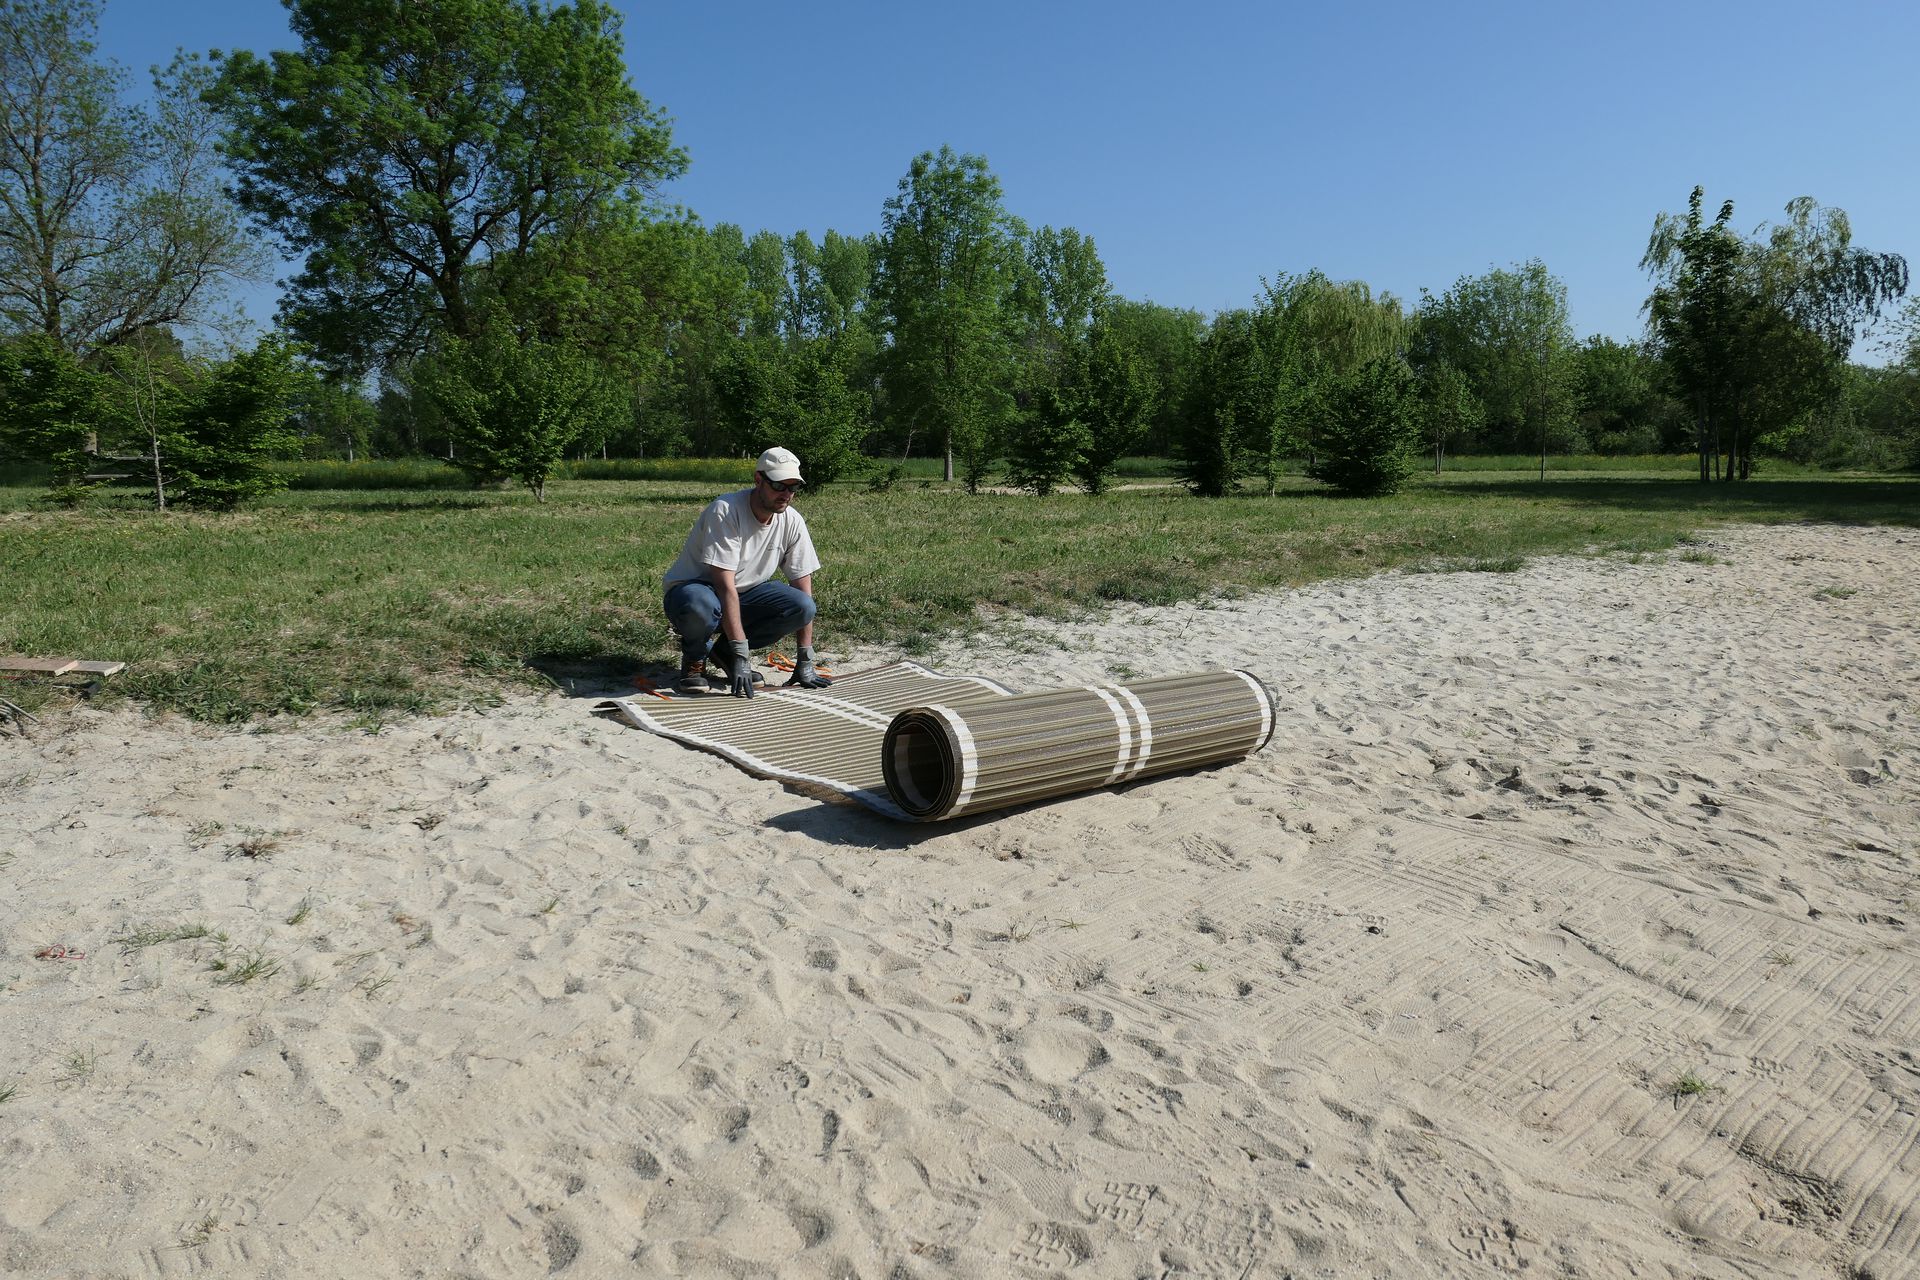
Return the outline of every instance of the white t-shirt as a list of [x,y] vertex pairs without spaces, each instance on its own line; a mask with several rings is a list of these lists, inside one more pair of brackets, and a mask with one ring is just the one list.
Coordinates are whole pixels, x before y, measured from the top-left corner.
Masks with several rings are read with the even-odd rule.
[[791,505],[763,525],[754,515],[750,505],[751,488],[718,497],[709,503],[695,522],[678,557],[665,576],[664,586],[692,580],[706,580],[708,566],[733,570],[736,588],[741,591],[770,580],[778,570],[789,582],[816,572],[820,565],[803,517]]

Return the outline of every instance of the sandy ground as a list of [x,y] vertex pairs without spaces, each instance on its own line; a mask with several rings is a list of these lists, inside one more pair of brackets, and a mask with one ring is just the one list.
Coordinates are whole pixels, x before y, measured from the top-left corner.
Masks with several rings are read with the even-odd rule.
[[710,757],[589,714],[592,698],[554,696],[380,731],[224,732],[117,710],[0,744],[0,1095],[0,1273],[38,1277],[182,1276],[1245,1277],[1262,1276],[1920,1276],[1920,704],[1920,532],[1796,526],[1711,534],[1692,558],[1545,560],[1512,574],[1397,575],[1203,607],[1124,611],[1065,634],[1011,624],[930,664],[993,673],[1018,688],[1235,663],[1260,673],[1282,698],[1274,743],[1246,762],[938,828],[913,828],[747,777]]

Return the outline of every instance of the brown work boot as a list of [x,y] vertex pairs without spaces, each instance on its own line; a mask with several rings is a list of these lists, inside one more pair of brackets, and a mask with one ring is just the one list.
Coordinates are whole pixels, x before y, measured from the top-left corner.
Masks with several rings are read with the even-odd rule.
[[683,658],[679,677],[674,685],[676,692],[682,694],[703,695],[711,691],[706,666],[706,659],[704,655],[690,659]]

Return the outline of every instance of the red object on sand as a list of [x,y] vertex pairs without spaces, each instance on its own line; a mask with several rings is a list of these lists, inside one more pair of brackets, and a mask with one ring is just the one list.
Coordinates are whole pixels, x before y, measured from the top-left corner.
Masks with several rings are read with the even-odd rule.
[[34,954],[36,959],[51,959],[80,960],[86,958],[86,951],[75,948],[69,948],[59,943],[42,948]]

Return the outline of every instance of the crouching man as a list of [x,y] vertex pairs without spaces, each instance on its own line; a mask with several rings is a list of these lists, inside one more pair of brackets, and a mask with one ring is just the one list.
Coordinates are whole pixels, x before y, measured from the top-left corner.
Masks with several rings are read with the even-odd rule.
[[812,640],[816,607],[810,581],[820,565],[803,516],[792,506],[803,481],[797,456],[776,446],[759,456],[751,488],[719,496],[707,505],[693,525],[680,555],[666,573],[664,609],[682,649],[678,692],[703,694],[712,690],[706,665],[716,665],[721,685],[734,696],[751,698],[761,677],[753,670],[749,651],[769,646],[789,634],[796,637],[797,655],[789,685],[821,689],[831,682],[816,672]]

